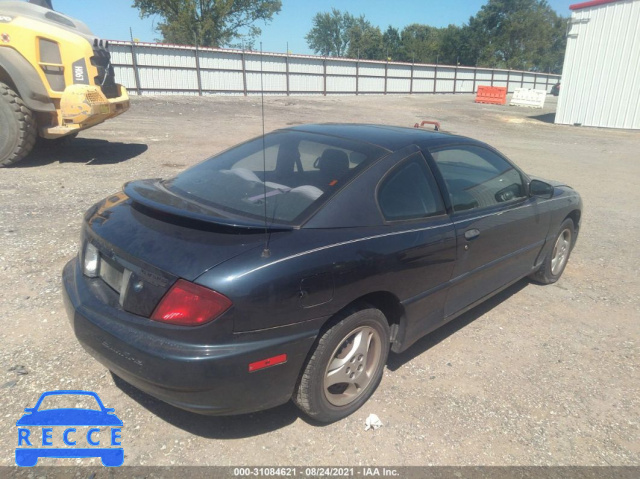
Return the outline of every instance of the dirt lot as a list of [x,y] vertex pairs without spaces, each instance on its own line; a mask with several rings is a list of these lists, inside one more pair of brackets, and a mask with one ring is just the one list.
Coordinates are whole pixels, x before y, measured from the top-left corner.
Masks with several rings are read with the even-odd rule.
[[[170,176],[216,152],[260,133],[260,98],[213,98],[161,97],[136,99],[128,114],[84,133],[68,148],[43,149],[14,168],[0,170],[0,318],[2,322],[0,358],[0,466],[13,464],[17,420],[44,390],[83,389],[96,391],[124,422],[125,465],[640,465],[640,254],[640,132],[575,128],[551,124],[557,99],[549,98],[544,111],[474,104],[471,95],[443,96],[265,98],[267,131],[299,123],[337,121],[382,123],[409,126],[421,119],[439,119],[446,130],[482,139],[500,149],[531,174],[568,182],[583,194],[585,209],[582,233],[561,282],[547,288],[523,281],[421,341],[404,354],[392,355],[379,390],[363,408],[342,422],[323,427],[307,422],[292,404],[252,415],[225,418],[203,417],[172,408],[114,379],[104,368],[86,354],[73,337],[61,300],[60,274],[64,264],[76,253],[82,212],[130,179]],[[364,420],[371,413],[378,414],[385,426],[375,431],[364,431]],[[49,459],[42,464],[73,465],[78,461]]]

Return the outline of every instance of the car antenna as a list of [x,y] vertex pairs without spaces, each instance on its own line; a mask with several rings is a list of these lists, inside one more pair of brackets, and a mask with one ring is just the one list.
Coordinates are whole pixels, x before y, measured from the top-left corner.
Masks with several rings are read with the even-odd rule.
[[263,51],[262,42],[260,42],[260,73],[261,95],[261,105],[262,127],[262,142],[263,164],[263,168],[264,206],[264,219],[265,241],[265,246],[261,255],[262,258],[269,258],[271,254],[269,247],[269,242],[270,236],[268,230],[267,196],[266,175],[266,162],[265,139],[265,125],[264,102],[263,64]]

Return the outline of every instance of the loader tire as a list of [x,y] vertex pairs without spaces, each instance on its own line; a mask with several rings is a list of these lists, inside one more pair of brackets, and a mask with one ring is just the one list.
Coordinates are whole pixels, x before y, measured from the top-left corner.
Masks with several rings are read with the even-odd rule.
[[37,135],[36,122],[32,111],[27,108],[21,99],[14,90],[4,83],[0,82],[0,167],[5,167],[14,164],[22,159],[31,152],[35,143]]

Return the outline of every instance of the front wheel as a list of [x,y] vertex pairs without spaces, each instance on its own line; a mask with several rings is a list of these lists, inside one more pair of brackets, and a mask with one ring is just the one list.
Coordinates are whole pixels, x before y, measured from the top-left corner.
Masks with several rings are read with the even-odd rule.
[[13,89],[0,81],[0,167],[8,166],[19,161],[31,152],[35,143],[37,135],[37,131],[35,119],[32,111],[28,109],[22,100]]
[[383,313],[377,309],[367,308],[356,312],[335,323],[321,336],[313,353],[306,365],[301,377],[293,400],[299,408],[312,418],[322,422],[334,422],[351,414],[363,405],[373,393],[380,382],[389,352],[390,342],[389,325]]
[[562,224],[555,240],[553,248],[543,262],[539,270],[532,275],[532,279],[543,284],[549,284],[557,282],[564,270],[568,261],[574,242],[575,228],[572,219],[566,219]]

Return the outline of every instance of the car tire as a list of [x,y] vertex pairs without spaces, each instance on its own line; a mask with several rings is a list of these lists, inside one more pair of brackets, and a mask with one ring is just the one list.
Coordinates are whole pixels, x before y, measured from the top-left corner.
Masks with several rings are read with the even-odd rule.
[[29,154],[33,148],[36,140],[37,134],[36,122],[32,111],[27,108],[16,92],[7,85],[0,81],[0,167],[8,166],[19,161]]
[[552,249],[546,257],[538,270],[530,276],[533,280],[542,284],[551,284],[556,282],[561,276],[566,266],[575,241],[575,227],[573,221],[568,218],[562,223],[554,240],[554,245]]
[[368,307],[336,319],[321,335],[301,375],[293,400],[302,411],[315,420],[326,423],[334,422],[351,414],[363,405],[375,391],[382,377],[390,346],[390,332],[387,320],[383,313],[377,309]]

